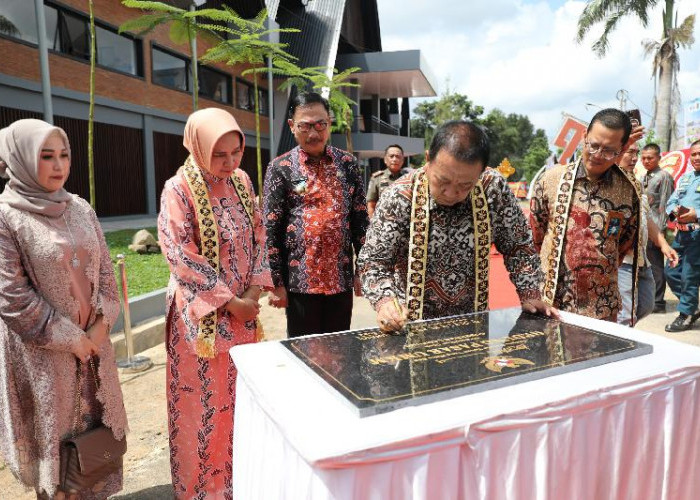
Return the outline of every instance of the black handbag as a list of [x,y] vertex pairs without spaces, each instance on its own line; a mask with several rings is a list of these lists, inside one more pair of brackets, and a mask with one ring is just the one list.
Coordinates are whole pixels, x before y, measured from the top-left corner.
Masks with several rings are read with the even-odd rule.
[[[81,398],[80,361],[78,361],[77,371],[78,385],[76,391],[75,418],[73,436],[62,441],[60,447],[60,488],[65,492],[79,491],[89,489],[102,479],[121,468],[123,463],[123,457],[127,449],[126,437],[117,440],[110,429],[101,424],[95,428],[76,435],[80,414]],[[91,357],[89,363],[96,387],[100,387],[94,361]]]

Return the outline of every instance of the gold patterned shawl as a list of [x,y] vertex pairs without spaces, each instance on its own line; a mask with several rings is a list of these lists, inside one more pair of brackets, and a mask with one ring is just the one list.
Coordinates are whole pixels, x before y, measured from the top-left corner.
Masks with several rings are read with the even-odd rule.
[[[427,262],[429,231],[429,183],[424,169],[414,176],[412,187],[412,197],[407,274],[406,297],[406,304],[408,311],[408,320],[413,321],[422,319],[425,287],[425,274],[427,266]],[[491,228],[487,202],[483,185],[479,179],[469,196],[471,200],[474,232],[475,252],[474,268],[475,272],[475,287],[474,312],[480,312],[488,309],[488,295],[491,236]]]
[[[219,242],[217,224],[214,218],[208,191],[201,171],[190,154],[183,165],[183,171],[185,179],[193,197],[197,219],[201,246],[200,251],[207,260],[210,266],[218,273],[220,269],[219,254]],[[196,346],[196,352],[199,357],[211,358],[216,356],[215,341],[217,326],[217,311],[212,311],[201,318],[198,327]],[[244,184],[235,172],[230,177],[243,205],[252,227],[254,228],[254,221],[253,202]]]
[[[543,287],[543,300],[550,305],[554,305],[558,282],[559,272],[571,204],[573,197],[573,190],[577,172],[582,163],[580,158],[578,161],[568,164],[559,182],[552,216],[547,229],[552,239],[551,251],[547,257],[549,264]],[[642,251],[638,225],[634,242],[635,250],[634,255],[633,274],[631,323],[632,327],[636,321],[636,298],[638,278],[638,268],[637,264],[642,255]],[[616,166],[610,168],[618,168],[632,185],[637,196],[639,207],[639,217],[643,216],[641,196],[641,185],[632,175]]]

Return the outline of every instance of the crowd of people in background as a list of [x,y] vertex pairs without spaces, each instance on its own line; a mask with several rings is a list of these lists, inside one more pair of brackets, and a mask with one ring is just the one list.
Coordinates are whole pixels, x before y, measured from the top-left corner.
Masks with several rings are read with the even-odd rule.
[[[371,175],[367,194],[357,158],[328,144],[332,120],[328,102],[317,93],[300,93],[291,103],[287,122],[298,146],[269,162],[260,205],[251,181],[240,167],[246,138],[230,112],[210,107],[191,114],[184,129],[184,144],[190,155],[164,187],[158,224],[160,242],[171,272],[166,313],[167,397],[172,481],[176,498],[232,498],[236,369],[227,352],[233,346],[261,340],[259,299],[266,290],[270,306],[285,308],[288,337],[349,330],[354,295],[364,295],[376,310],[378,328],[388,333],[400,332],[408,321],[487,310],[491,245],[501,253],[524,310],[558,318],[561,310],[631,326],[651,312],[666,312],[665,283],[680,300],[677,318],[665,328],[669,331],[686,331],[699,319],[698,292],[700,277],[700,140],[690,145],[692,170],[681,178],[675,190],[672,177],[659,167],[660,149],[651,143],[640,149],[645,173],[640,182],[634,175],[644,129],[619,110],[604,109],[591,118],[579,160],[547,170],[534,183],[528,218],[502,176],[489,165],[490,141],[482,127],[467,121],[451,121],[438,126],[421,168],[408,170],[403,149],[394,143],[385,149],[385,169]],[[84,200],[62,189],[70,172],[70,146],[65,132],[40,120],[21,120],[0,131],[0,175],[9,179],[0,201],[0,453],[18,479],[42,498],[105,498],[121,489],[121,467],[85,490],[67,489],[60,476],[62,440],[104,424],[117,440],[124,439],[127,424],[109,332],[120,309],[110,257],[96,215]],[[669,220],[675,224],[676,238],[670,246],[664,235]]]

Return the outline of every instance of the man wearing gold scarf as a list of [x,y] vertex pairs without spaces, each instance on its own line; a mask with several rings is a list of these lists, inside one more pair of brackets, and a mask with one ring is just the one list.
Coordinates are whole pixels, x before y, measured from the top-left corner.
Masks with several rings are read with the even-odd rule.
[[[617,280],[619,264],[629,249],[635,250],[634,270],[640,258],[639,227],[641,185],[615,164],[616,158],[643,134],[643,127],[636,127],[633,134],[629,117],[622,110],[606,109],[597,113],[590,122],[585,139],[581,159],[568,165],[559,165],[545,172],[537,182],[531,202],[530,222],[536,247],[540,252],[544,277],[542,291],[544,300],[560,309],[599,319],[615,321],[620,307],[620,299]],[[636,270],[631,295],[635,301]],[[637,310],[633,302],[632,311]]]
[[488,306],[489,254],[492,242],[503,255],[506,267],[521,299],[523,310],[551,315],[557,312],[540,300],[539,284],[541,277],[539,261],[525,217],[502,176],[492,169],[486,170],[490,148],[487,134],[475,123],[453,120],[438,127],[429,149],[425,166],[399,179],[384,192],[378,204],[358,260],[364,295],[375,307],[380,328],[387,331],[401,329],[407,320],[427,319],[486,310]]

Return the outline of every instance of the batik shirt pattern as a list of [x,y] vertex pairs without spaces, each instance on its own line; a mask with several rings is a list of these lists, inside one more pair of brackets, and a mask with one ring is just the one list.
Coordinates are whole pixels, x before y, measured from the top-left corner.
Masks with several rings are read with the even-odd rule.
[[349,153],[328,145],[325,154],[320,161],[313,161],[299,146],[272,161],[267,170],[264,188],[264,206],[270,266],[275,287],[285,286],[289,292],[311,294],[336,294],[351,289],[353,285],[353,252],[358,253],[363,244],[368,222],[364,185],[356,159]]
[[[453,207],[439,206],[431,197],[429,204],[429,237],[423,313],[423,318],[427,319],[473,312],[475,283],[474,262],[474,231],[471,201],[470,197]],[[367,234],[367,240],[358,260],[364,295],[376,309],[396,295],[401,302],[405,302],[406,281],[408,257],[413,179],[421,170],[416,170],[396,181],[382,194]],[[521,300],[540,299],[539,285],[541,275],[538,256],[534,247],[527,222],[516,200],[501,175],[489,168],[481,177],[485,192],[491,222],[492,240],[498,251],[504,255],[504,262]]]
[[[576,173],[559,270],[554,306],[560,309],[599,319],[615,321],[620,307],[620,300],[617,281],[618,266],[626,252],[632,249],[639,222],[639,204],[634,188],[617,166],[612,167],[596,181],[589,180],[585,174],[585,167],[581,163]],[[531,202],[530,222],[535,246],[540,252],[544,276],[550,271],[549,257],[553,246],[552,236],[548,229],[554,209],[559,181],[567,166],[557,166],[545,172],[536,184]]]

